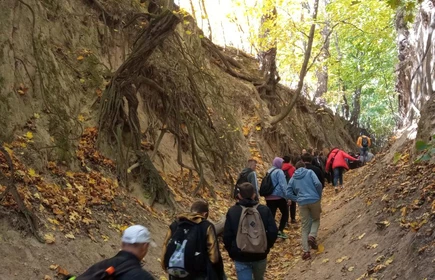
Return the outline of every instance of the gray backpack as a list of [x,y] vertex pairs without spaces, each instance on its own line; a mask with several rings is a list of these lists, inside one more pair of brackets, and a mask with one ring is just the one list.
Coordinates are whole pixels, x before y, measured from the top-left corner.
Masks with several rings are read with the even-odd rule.
[[258,204],[252,207],[246,207],[239,205],[242,207],[242,211],[238,227],[236,241],[237,246],[242,252],[249,253],[265,253],[267,250],[267,238],[266,233],[262,219],[260,214],[257,209]]

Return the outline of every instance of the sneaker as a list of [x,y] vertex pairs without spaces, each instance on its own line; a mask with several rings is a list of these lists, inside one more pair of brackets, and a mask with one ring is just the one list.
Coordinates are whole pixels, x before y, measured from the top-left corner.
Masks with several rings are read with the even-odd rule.
[[308,260],[311,259],[311,256],[310,252],[304,252],[302,256],[303,261],[304,260]]
[[338,193],[339,191],[337,187],[334,187],[335,193]]
[[316,250],[318,249],[318,245],[316,241],[316,238],[312,236],[309,236],[308,238],[308,242],[311,248]]
[[344,185],[341,185],[341,189],[344,189]]
[[291,224],[296,224],[297,223],[296,219],[292,219],[291,222]]
[[281,231],[279,231],[278,234],[277,238],[278,236],[278,238],[287,239],[288,237],[286,234]]

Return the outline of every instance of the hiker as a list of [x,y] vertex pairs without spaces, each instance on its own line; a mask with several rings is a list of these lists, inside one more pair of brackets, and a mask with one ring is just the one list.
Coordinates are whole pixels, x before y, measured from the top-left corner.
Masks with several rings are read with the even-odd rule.
[[321,183],[323,189],[325,186],[325,179],[322,170],[317,166],[313,164],[312,165],[313,159],[313,158],[310,154],[306,153],[307,154],[302,155],[302,160],[305,164],[305,168],[308,169],[312,170],[314,172],[318,179]]
[[325,169],[326,169],[327,172],[332,171],[333,173],[333,184],[335,192],[338,192],[338,184],[339,182],[340,186],[342,190],[344,188],[343,181],[343,174],[344,170],[349,170],[349,168],[345,160],[346,159],[352,160],[353,161],[358,160],[341,150],[337,148],[333,148],[329,153]]
[[304,150],[303,148],[300,155],[302,155],[308,152],[307,151],[304,147]]
[[302,229],[301,231],[303,252],[302,259],[306,260],[311,258],[310,251],[310,247],[313,249],[318,249],[317,241],[316,240],[318,231],[320,224],[321,203],[322,191],[322,185],[313,171],[304,167],[306,167],[304,162],[301,161],[296,164],[296,170],[293,176],[290,180],[287,189],[287,194],[292,201],[297,201],[302,224]]
[[364,165],[367,161],[368,163],[367,159],[369,148],[371,145],[371,141],[370,137],[366,136],[362,131],[357,141],[357,145],[360,149],[360,159],[362,159],[362,165]]
[[266,268],[267,260],[267,255],[277,239],[277,234],[278,230],[273,216],[269,208],[260,204],[254,200],[255,195],[254,188],[249,182],[240,185],[238,193],[239,201],[227,211],[223,236],[223,240],[225,248],[228,252],[231,259],[235,261],[235,266],[238,280],[263,280]]
[[226,279],[214,225],[207,220],[209,212],[209,206],[207,202],[203,200],[198,200],[192,204],[190,213],[186,213],[179,215],[175,221],[170,225],[163,246],[163,254],[161,260],[161,264],[163,268],[169,275],[170,280],[180,279],[191,280],[197,280],[208,279],[219,280]]
[[255,159],[249,159],[246,166],[239,175],[235,186],[233,195],[236,200],[238,196],[236,192],[237,188],[237,186],[245,182],[247,182],[251,183],[254,187],[256,195],[256,199],[258,202],[259,196],[257,178],[257,176],[255,170],[256,170],[257,162]]
[[[290,179],[293,175],[295,171],[295,167],[290,163],[291,160],[290,156],[284,156],[283,159],[282,169],[285,175],[287,183],[288,183]],[[294,224],[297,223],[296,218],[296,203],[295,201],[291,201],[289,202],[288,202],[290,210],[290,219],[291,219],[290,223]]]
[[142,269],[141,265],[141,261],[147,253],[150,245],[154,247],[155,243],[150,239],[150,233],[146,227],[139,225],[135,225],[127,228],[124,232],[121,239],[122,243],[121,250],[113,257],[102,261],[92,266],[84,273],[76,278],[70,275],[65,277],[65,279],[74,279],[78,280],[83,279],[106,279],[105,277],[111,277],[107,279],[126,280],[150,280],[155,279],[150,273]]
[[[272,191],[270,194],[265,195],[266,203],[272,213],[273,217],[275,217],[277,209],[279,209],[281,213],[281,218],[279,226],[278,237],[285,239],[289,237],[284,233],[284,229],[288,220],[289,213],[288,204],[289,203],[285,192],[287,184],[286,179],[284,173],[281,169],[284,160],[279,157],[275,157],[273,161],[273,166],[267,171],[271,179]],[[261,191],[262,186],[259,191]]]

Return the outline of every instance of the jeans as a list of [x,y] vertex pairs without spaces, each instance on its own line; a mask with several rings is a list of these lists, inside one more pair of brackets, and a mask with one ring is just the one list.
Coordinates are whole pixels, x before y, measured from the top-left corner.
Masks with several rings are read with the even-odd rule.
[[235,261],[235,266],[238,280],[263,280],[264,278],[265,270],[266,272],[267,259],[262,260],[253,262],[243,262]]
[[368,152],[368,147],[361,147],[360,150],[360,159],[362,160],[360,160],[363,164],[367,162]]
[[343,174],[344,168],[340,167],[336,168],[335,167],[333,171],[334,175],[333,182],[333,186],[336,187],[338,182],[339,182],[342,187],[343,183]]
[[281,218],[279,226],[279,231],[283,231],[287,222],[288,222],[289,215],[289,211],[288,207],[287,202],[288,201],[283,198],[282,198],[278,200],[266,200],[266,203],[272,213],[272,215],[275,219],[276,212],[279,207],[281,214]]
[[310,250],[308,242],[308,237],[311,236],[317,239],[317,235],[320,224],[321,204],[320,200],[314,203],[305,205],[300,205],[299,208],[302,225],[302,246],[304,252],[309,252]]

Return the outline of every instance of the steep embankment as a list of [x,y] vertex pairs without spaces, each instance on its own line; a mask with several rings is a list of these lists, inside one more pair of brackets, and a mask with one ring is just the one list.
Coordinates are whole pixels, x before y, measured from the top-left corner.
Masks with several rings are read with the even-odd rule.
[[319,235],[319,241],[325,248],[315,254],[312,261],[306,262],[299,259],[293,261],[288,279],[435,279],[435,165],[424,163],[415,164],[412,159],[413,141],[404,136],[393,145],[388,153],[377,156],[375,161],[362,168],[351,171],[345,175],[345,189],[337,195],[328,189],[323,200],[323,213]]
[[[274,156],[292,152],[311,146],[318,148],[338,146],[351,150],[354,146],[345,122],[330,111],[319,107],[306,100],[300,100],[288,118],[273,128],[267,126],[268,104],[259,95],[253,81],[259,79],[257,62],[251,57],[234,50],[222,50],[204,39],[190,17],[177,14],[179,24],[163,34],[142,32],[165,23],[162,19],[175,20],[167,15],[149,21],[147,1],[45,1],[5,0],[0,11],[0,43],[2,50],[0,57],[0,139],[12,157],[15,170],[14,183],[25,205],[36,217],[37,233],[47,244],[38,243],[33,236],[16,203],[9,194],[0,203],[0,252],[8,260],[0,262],[0,279],[50,278],[66,269],[72,272],[82,272],[88,265],[116,252],[121,230],[133,222],[149,226],[160,246],[166,226],[174,214],[173,210],[156,203],[149,207],[147,201],[176,201],[180,211],[189,206],[196,194],[212,202],[211,218],[216,220],[224,213],[231,201],[227,199],[232,180],[248,157],[257,157],[261,174]],[[147,45],[146,60],[136,60],[132,71],[119,76],[117,71],[135,49],[138,38],[155,35],[161,41],[157,46]],[[153,172],[140,160],[139,167],[128,173],[126,168],[136,163],[138,158],[149,158],[164,180],[167,197],[156,196],[147,176]],[[145,265],[157,276],[162,274],[158,264],[159,248],[151,250]],[[108,111],[114,122],[99,119],[99,112],[109,100],[117,102]],[[122,95],[116,101],[108,90],[114,83],[113,77],[118,77],[122,87],[113,92]],[[275,100],[291,100],[291,91],[280,86]],[[103,139],[98,138],[98,124],[115,126]],[[10,179],[10,172],[3,154],[0,158],[1,174]],[[275,262],[270,267],[284,275],[284,265]],[[133,126],[140,134],[140,147],[135,146]],[[1,176],[0,191],[5,191],[10,182]],[[284,248],[272,255],[278,258]],[[138,80],[127,80],[133,76],[142,78]],[[126,189],[134,190],[135,197]]]

